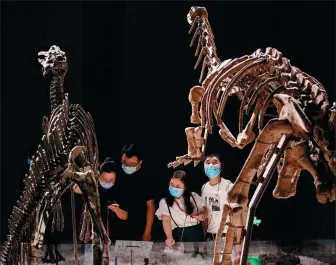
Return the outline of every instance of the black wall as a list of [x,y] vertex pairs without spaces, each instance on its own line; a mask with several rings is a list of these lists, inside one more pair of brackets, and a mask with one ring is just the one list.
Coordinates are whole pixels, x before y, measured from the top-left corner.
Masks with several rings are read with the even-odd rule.
[[[191,5],[205,6],[209,13],[209,19],[214,33],[219,57],[223,60],[242,56],[254,52],[257,48],[275,47],[296,66],[319,80],[327,90],[331,101],[335,99],[335,2],[329,2],[174,2],[61,2],[2,2],[1,15],[1,194],[1,241],[7,232],[7,219],[19,194],[23,177],[27,170],[27,154],[34,152],[42,136],[41,123],[43,115],[49,114],[49,83],[42,76],[41,67],[37,61],[37,53],[42,50],[48,50],[51,45],[57,45],[67,54],[69,69],[66,79],[66,90],[70,95],[71,102],[82,104],[93,116],[99,141],[101,159],[112,155],[118,162],[121,146],[126,142],[141,142],[146,145],[146,166],[151,168],[153,181],[147,184],[155,190],[158,199],[166,193],[167,181],[172,171],[166,168],[167,163],[186,153],[186,142],[184,128],[190,125],[189,120],[191,110],[188,100],[189,89],[197,84],[200,70],[194,71],[193,67],[196,62],[194,55],[195,47],[189,48],[191,38],[188,34],[189,26],[185,20]],[[312,177],[307,174],[302,174],[298,187],[297,197],[286,200],[277,200],[272,197],[272,190],[275,184],[274,178],[257,212],[257,217],[262,219],[261,226],[254,229],[253,239],[279,239],[300,240],[304,238],[335,238],[335,204],[322,205],[317,202]],[[233,181],[238,174],[250,150],[233,149],[219,138],[216,129],[210,138],[208,152],[220,153],[225,167],[225,175]],[[232,132],[237,133],[237,102],[233,102],[226,111],[225,120]],[[194,189],[199,192],[201,185],[206,181],[201,167],[189,167],[195,178]],[[64,239],[71,239],[70,230],[71,218],[69,204],[64,204],[67,224]]]

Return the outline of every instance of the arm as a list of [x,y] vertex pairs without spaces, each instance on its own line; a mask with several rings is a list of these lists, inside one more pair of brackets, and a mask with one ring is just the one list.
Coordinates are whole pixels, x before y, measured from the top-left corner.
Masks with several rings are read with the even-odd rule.
[[118,218],[122,220],[127,220],[128,218],[128,212],[119,208],[118,206],[117,209],[115,212]]
[[162,219],[163,229],[167,239],[166,240],[165,242],[168,247],[172,246],[175,242],[172,235],[172,229],[171,220],[170,216],[164,215],[162,215]]
[[200,209],[200,211],[194,215],[192,215],[192,217],[199,221],[206,221],[207,217],[207,208],[208,207],[204,206]]
[[146,202],[147,208],[146,221],[146,225],[143,237],[143,241],[150,241],[151,239],[151,233],[154,220],[155,208],[154,200],[149,200]]
[[190,216],[192,217],[199,221],[202,221],[207,218],[207,208],[202,197],[200,197],[197,193],[193,192],[192,191],[192,195],[197,205],[197,207],[199,210],[198,212]]
[[123,210],[117,206],[111,205],[109,205],[108,208],[114,212],[117,216],[119,219],[123,220],[127,220],[128,218],[128,211]]

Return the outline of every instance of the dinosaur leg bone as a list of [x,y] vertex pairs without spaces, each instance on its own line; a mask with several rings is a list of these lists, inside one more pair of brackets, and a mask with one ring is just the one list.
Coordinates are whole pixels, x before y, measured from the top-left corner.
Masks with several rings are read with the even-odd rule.
[[[220,262],[219,258],[213,262],[219,262],[223,265],[230,264],[233,262],[237,263],[240,259],[241,245],[243,234],[243,229],[246,223],[247,215],[248,211],[246,203],[245,205],[241,205],[241,207],[237,207],[233,209],[230,206],[226,205],[224,209],[222,218],[226,218],[226,222],[224,227],[227,226],[228,228],[225,239],[225,242],[222,260]],[[215,256],[219,257],[220,245],[220,240],[215,246]],[[232,252],[234,247],[236,250],[240,251],[234,261],[233,259]],[[221,236],[223,231],[220,226],[218,233]],[[225,210],[229,212],[228,216]]]
[[[202,135],[203,129],[200,127],[196,127],[194,131],[194,138],[196,153],[196,158],[200,159],[203,155],[202,148],[204,141],[203,137],[202,139]],[[196,166],[199,162],[201,160],[195,160],[194,162],[194,166]]]
[[[225,204],[223,211],[220,225],[217,233],[216,236],[214,250],[214,254],[213,265],[219,265],[220,263],[220,246],[222,235],[228,219],[228,217],[232,210],[230,206],[226,205]],[[228,241],[228,239],[225,240]]]
[[223,253],[223,257],[220,264],[223,265],[232,265],[232,257],[231,257],[234,241],[234,228],[230,226],[229,227],[226,233],[224,249]]
[[192,113],[190,119],[191,123],[194,124],[200,124],[201,122],[201,120],[199,114],[199,106],[203,95],[205,90],[204,89],[203,87],[199,86],[195,86],[190,90],[189,97],[189,102],[191,103],[192,109]]
[[188,156],[191,158],[195,158],[196,156],[196,151],[194,137],[194,132],[195,128],[193,127],[189,127],[185,129],[185,131],[186,135],[188,144]]
[[203,138],[202,135],[203,131],[202,127],[198,126],[200,127],[189,127],[185,129],[188,145],[188,154],[178,157],[176,157],[176,161],[172,162],[168,164],[168,167],[172,167],[174,168],[182,164],[186,165],[193,161],[194,161],[194,166],[196,166],[202,159],[204,155],[205,145],[206,140],[207,136],[207,130],[205,130]]
[[232,255],[232,260],[234,264],[239,264],[242,251],[242,244],[244,236],[243,232],[246,225],[248,210],[247,204],[243,205],[242,209],[237,212],[233,211],[231,215],[230,216],[230,222],[234,228],[234,242],[233,246],[235,253],[234,258]]
[[302,169],[298,164],[297,166],[296,160],[300,158],[302,154],[301,155],[302,147],[300,151],[298,147],[294,149],[290,148],[285,149],[284,153],[284,157],[283,164],[279,173],[277,183],[275,188],[273,191],[273,196],[278,199],[286,199],[290,197],[295,196],[297,183]]
[[244,265],[247,263],[248,253],[249,246],[251,238],[253,225],[253,220],[256,209],[263,195],[263,194],[267,187],[276,167],[276,166],[280,159],[283,153],[286,146],[289,137],[285,134],[283,134],[280,139],[278,143],[276,148],[274,149],[273,154],[267,164],[260,181],[254,194],[250,202],[248,212],[247,219],[246,232],[243,243],[242,252],[240,263],[240,265]]
[[316,142],[319,146],[322,152],[325,159],[328,163],[328,165],[332,172],[336,175],[336,153],[335,146],[332,146],[331,142],[328,140],[332,137],[328,137],[327,132],[328,131],[325,131],[321,128],[317,126],[313,127],[313,132],[314,138]]
[[232,188],[228,193],[228,201],[231,203],[236,203],[243,204],[247,202],[248,194],[250,185],[264,156],[268,149],[271,144],[276,144],[279,140],[281,138],[282,134],[291,135],[293,131],[291,124],[286,120],[271,119],[267,124],[257,139],[251,151],[249,156],[244,165],[239,175]]

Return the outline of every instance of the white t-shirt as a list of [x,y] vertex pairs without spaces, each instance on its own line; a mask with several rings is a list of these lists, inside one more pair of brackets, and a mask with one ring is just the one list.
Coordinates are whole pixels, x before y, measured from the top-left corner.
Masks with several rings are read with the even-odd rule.
[[[179,198],[181,199],[176,199],[173,204],[172,207],[169,207],[171,214],[171,216],[173,220],[171,220],[172,229],[174,230],[177,226],[180,227],[186,227],[193,226],[198,224],[198,221],[185,213],[186,210],[183,197]],[[193,206],[193,214],[197,213],[197,209],[199,212],[205,205],[203,200],[197,193],[193,192],[192,191],[192,196],[190,200]],[[155,213],[159,220],[162,220],[162,215],[166,215],[170,217],[170,212],[169,214],[168,206],[165,199],[164,198],[159,202],[159,207]],[[196,208],[195,203],[196,201],[197,206]],[[179,206],[176,204],[179,203]]]
[[[221,177],[221,181],[217,185],[211,186],[209,182],[205,183],[202,187],[202,197],[207,207],[208,211],[208,227],[207,232],[210,233],[217,234],[220,224],[225,203],[228,204],[227,197],[228,192],[234,184],[229,180],[222,178]],[[225,234],[227,232],[227,228],[224,231]],[[227,222],[230,220],[228,215]],[[230,206],[234,206],[231,203]]]

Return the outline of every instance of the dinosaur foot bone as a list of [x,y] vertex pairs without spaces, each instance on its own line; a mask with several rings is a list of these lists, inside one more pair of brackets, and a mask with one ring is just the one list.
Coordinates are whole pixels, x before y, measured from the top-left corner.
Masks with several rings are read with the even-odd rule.
[[246,182],[243,181],[238,179],[239,180],[236,180],[233,186],[229,192],[228,193],[228,201],[229,203],[233,203],[244,204],[248,202],[248,195],[246,191],[246,187],[248,188],[250,185],[250,183]]
[[317,199],[320,203],[324,204],[328,202],[332,202],[336,200],[336,186],[335,184],[331,185],[329,185],[325,182],[322,182],[318,180],[317,179],[314,183],[316,188],[316,195]]

